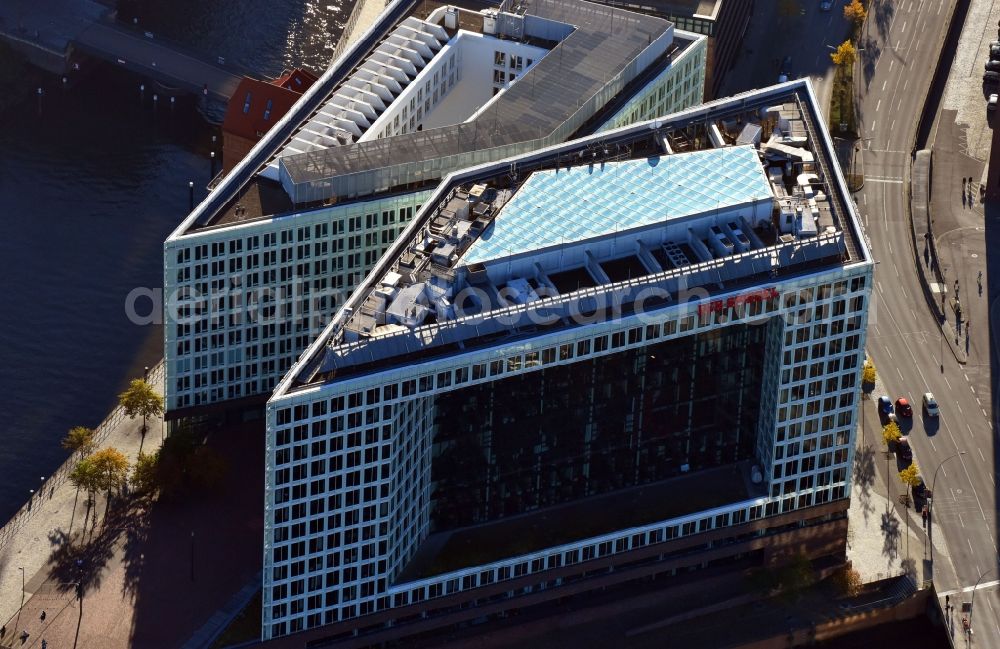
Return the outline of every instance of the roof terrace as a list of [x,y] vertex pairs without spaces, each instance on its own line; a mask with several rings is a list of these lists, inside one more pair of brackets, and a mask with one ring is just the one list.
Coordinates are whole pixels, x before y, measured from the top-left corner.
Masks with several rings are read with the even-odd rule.
[[[579,0],[537,0],[510,11],[484,10],[472,0],[460,0],[457,4],[443,5],[422,17],[416,5],[394,25],[390,24],[352,68],[325,75],[289,118],[296,125],[275,130],[285,134],[282,140],[265,140],[271,147],[267,160],[251,172],[242,167],[237,172],[241,179],[228,179],[216,190],[229,196],[222,204],[219,197],[182,225],[183,232],[243,222],[367,196],[428,186],[456,169],[489,162],[561,142],[605,111],[605,106],[649,70],[661,67],[692,42],[674,38],[671,24],[664,20]],[[517,46],[541,52],[527,57],[533,64],[512,68],[495,97],[489,95],[494,51]],[[422,109],[414,95],[451,74],[454,65],[488,55],[487,76],[479,75],[481,63],[457,75],[456,84],[442,84],[439,108]],[[443,97],[452,88],[478,100],[470,111]],[[482,76],[485,81],[486,97],[463,86]],[[394,118],[407,109],[402,128],[394,126]],[[280,188],[288,198],[278,201],[273,194]]]
[[593,312],[600,303],[622,305],[616,315],[632,313],[645,289],[658,288],[657,299],[644,301],[647,309],[680,303],[683,293],[697,286],[710,296],[770,284],[781,278],[868,259],[826,135],[816,129],[814,100],[806,82],[794,82],[773,89],[719,102],[669,118],[593,137],[461,175],[430,200],[331,325],[294,377],[298,385],[332,380],[534,335],[543,330],[573,328],[573,313]]

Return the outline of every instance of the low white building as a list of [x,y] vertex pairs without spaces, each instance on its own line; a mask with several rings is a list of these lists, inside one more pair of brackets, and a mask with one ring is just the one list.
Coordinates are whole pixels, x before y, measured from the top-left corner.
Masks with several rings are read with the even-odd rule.
[[699,103],[704,79],[705,37],[675,31],[668,22],[577,0],[539,0],[520,13],[440,7],[424,19],[412,15],[420,3],[396,0],[370,30],[334,64],[283,119],[166,240],[164,247],[166,401],[169,418],[238,411],[261,405],[279,379],[327,323],[444,177],[454,170],[557,144],[573,136],[670,112]]

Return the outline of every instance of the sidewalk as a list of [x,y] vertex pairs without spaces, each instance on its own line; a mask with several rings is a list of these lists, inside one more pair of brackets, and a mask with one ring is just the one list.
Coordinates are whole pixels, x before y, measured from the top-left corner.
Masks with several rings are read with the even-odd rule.
[[[951,571],[949,554],[942,533],[933,536],[933,563],[929,562],[930,548],[926,546],[927,536],[921,516],[912,507],[904,508],[899,501],[899,496],[909,491],[898,478],[898,467],[894,456],[887,463],[882,435],[874,400],[866,399],[861,402],[860,413],[865,420],[859,432],[852,474],[853,483],[849,516],[848,546],[847,555],[865,583],[903,574],[911,575],[918,585],[933,578],[935,572]],[[878,385],[872,395],[882,394],[883,390]],[[886,481],[887,468],[890,474],[889,485]],[[886,495],[891,490],[892,498]]]
[[[0,641],[0,646],[4,646],[24,628],[32,635],[24,646],[31,647],[39,636],[42,624],[35,616],[22,615],[17,621],[17,613],[22,601],[22,571],[23,567],[24,600],[40,606],[48,606],[46,623],[50,625],[73,599],[74,590],[71,585],[61,585],[53,581],[66,579],[66,575],[60,574],[58,559],[65,557],[70,548],[67,539],[83,534],[85,528],[95,533],[94,525],[103,517],[107,504],[103,494],[97,494],[93,507],[88,510],[85,493],[79,493],[68,479],[57,485],[55,476],[35,498],[30,512],[18,512],[24,518],[10,539],[0,549],[0,622],[6,624],[6,634]],[[115,447],[134,462],[140,448],[147,453],[156,451],[161,443],[161,419],[149,418],[147,435],[141,435],[142,418],[128,419],[116,408],[102,426],[107,429],[98,432],[99,448]],[[150,372],[150,381],[156,390],[162,392],[162,364]],[[103,535],[109,530],[96,532]]]

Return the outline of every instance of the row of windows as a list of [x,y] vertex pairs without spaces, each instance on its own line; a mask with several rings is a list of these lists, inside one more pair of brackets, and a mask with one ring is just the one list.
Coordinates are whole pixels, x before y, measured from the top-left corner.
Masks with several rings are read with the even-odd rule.
[[[276,584],[273,576],[287,574],[283,567],[280,573],[271,572],[272,582],[266,594],[265,622],[275,623],[274,630],[280,632],[286,622],[298,630],[304,628],[307,613],[320,624],[316,611],[325,611],[323,625],[391,608],[399,608],[487,585],[601,558],[684,537],[751,521],[844,498],[847,485],[841,484],[772,500],[764,505],[756,505],[712,516],[694,518],[683,522],[651,526],[643,531],[635,531],[596,541],[575,548],[544,553],[531,558],[514,560],[486,569],[473,568],[439,577],[416,586],[401,585],[386,592],[384,579],[379,578],[377,563],[373,576],[365,580],[356,569],[350,575],[357,575],[360,583],[345,584],[342,571],[334,571],[332,576],[299,572],[301,578],[287,584]],[[276,595],[293,599],[283,603]],[[302,592],[297,599],[293,592]],[[355,601],[359,597],[368,599],[364,601]],[[319,574],[324,569],[316,565]]]

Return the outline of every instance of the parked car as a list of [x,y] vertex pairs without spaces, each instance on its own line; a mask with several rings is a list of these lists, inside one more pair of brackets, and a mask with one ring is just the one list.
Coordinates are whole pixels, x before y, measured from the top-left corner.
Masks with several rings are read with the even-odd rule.
[[832,0],[821,0],[819,6],[821,11],[830,11],[832,6]]
[[908,401],[905,397],[899,397],[895,403],[895,412],[899,415],[905,417],[912,417],[912,408]]
[[892,400],[888,396],[884,395],[878,398],[878,411],[881,416],[885,417],[893,412],[893,407]]
[[923,410],[926,415],[930,417],[939,417],[939,408],[935,398],[931,392],[924,393],[922,401],[923,405]]
[[791,68],[792,62],[792,58],[790,55],[783,58],[779,73],[778,82],[782,83],[788,80],[792,75]]
[[985,63],[984,67],[986,71],[1000,71],[1000,60],[991,59]]
[[983,76],[983,82],[989,84],[996,83],[1000,82],[1000,72],[994,71],[986,71]]
[[987,104],[987,110],[992,111],[996,110],[998,102],[998,94],[994,93],[989,96]]
[[901,436],[897,442],[897,452],[900,458],[908,463],[912,463],[913,455],[912,448],[910,447],[908,437],[906,436]]

